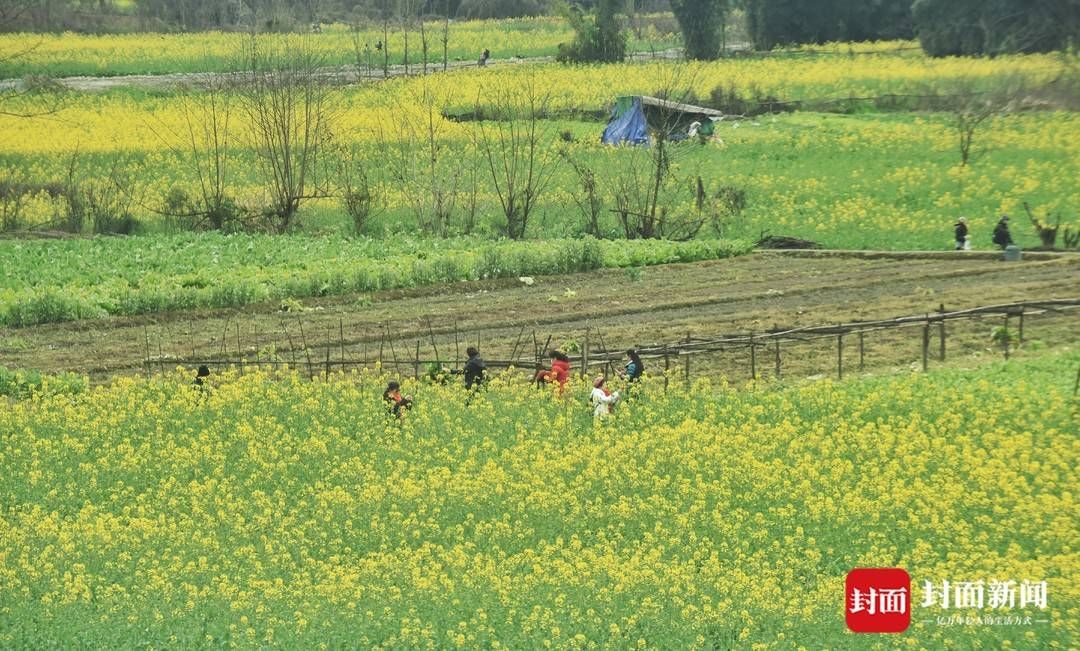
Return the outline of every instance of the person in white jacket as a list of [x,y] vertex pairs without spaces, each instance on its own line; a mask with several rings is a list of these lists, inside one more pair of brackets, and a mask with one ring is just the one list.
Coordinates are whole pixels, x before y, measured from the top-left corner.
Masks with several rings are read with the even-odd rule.
[[593,415],[597,418],[604,418],[608,416],[619,399],[619,392],[610,392],[604,387],[605,379],[602,375],[594,379],[594,387],[591,394],[591,400],[593,407]]

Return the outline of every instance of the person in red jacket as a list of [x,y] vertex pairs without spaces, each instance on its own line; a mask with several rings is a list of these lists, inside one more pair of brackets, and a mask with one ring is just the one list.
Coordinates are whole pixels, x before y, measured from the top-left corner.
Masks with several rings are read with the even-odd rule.
[[544,384],[559,383],[560,392],[569,380],[570,376],[570,364],[568,356],[557,350],[551,352],[551,357],[552,361],[550,369],[543,369],[539,370],[534,378],[538,385]]

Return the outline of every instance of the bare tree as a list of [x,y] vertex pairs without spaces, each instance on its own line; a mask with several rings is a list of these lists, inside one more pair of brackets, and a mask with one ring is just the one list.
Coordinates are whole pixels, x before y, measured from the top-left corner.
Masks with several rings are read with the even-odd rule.
[[450,5],[449,0],[444,0],[443,31],[442,39],[441,39],[443,47],[443,71],[446,71],[448,66],[448,52],[449,30],[449,21]]
[[403,52],[404,74],[409,75],[409,29],[415,16],[416,11],[416,7],[413,0],[398,0],[398,6],[399,16],[403,39]]
[[371,219],[382,211],[384,204],[371,175],[369,164],[357,146],[334,142],[332,158],[334,169],[336,194],[340,199],[345,212],[349,216],[354,233],[361,234],[365,232]]
[[994,79],[994,88],[980,89],[977,81],[966,77],[955,80],[951,85],[953,107],[951,112],[958,139],[958,147],[961,159],[961,166],[966,166],[986,150],[977,152],[974,148],[975,137],[981,126],[993,118],[1017,110],[1025,100],[1025,82],[1019,75],[1002,79]]
[[319,183],[320,158],[327,146],[340,109],[328,79],[318,73],[323,61],[305,36],[288,35],[272,40],[249,39],[244,53],[247,65],[246,78],[239,99],[250,130],[250,140],[269,199],[264,215],[268,227],[274,232],[283,233],[290,227],[301,204],[306,200],[328,196],[328,187]]
[[[32,117],[56,113],[63,105],[63,89],[44,76],[26,75],[23,80],[9,82],[0,88],[0,114],[12,117]],[[0,0],[0,33],[13,29],[25,18],[38,3],[34,0]],[[42,45],[40,39],[30,45],[18,47],[7,47],[0,45],[0,68],[17,63],[31,54]]]
[[585,163],[575,158],[568,149],[564,149],[560,153],[574,172],[579,182],[579,190],[571,193],[571,197],[577,206],[584,220],[584,231],[591,236],[598,238],[602,238],[602,230],[600,224],[600,218],[604,211],[604,202],[597,176],[594,170]]
[[198,87],[179,88],[174,100],[184,121],[179,129],[174,129],[162,122],[151,125],[151,129],[185,166],[195,179],[199,196],[191,197],[180,188],[174,188],[167,197],[162,211],[166,216],[182,221],[184,227],[192,229],[209,228],[218,230],[234,226],[241,216],[239,208],[228,192],[231,175],[235,139],[235,97],[223,77],[208,75]]
[[[353,48],[357,79],[362,80],[371,76],[372,70],[372,48],[370,43],[365,41],[362,36],[363,25],[358,22],[354,22],[351,26],[351,37]],[[381,41],[378,47],[382,47]]]
[[399,108],[391,113],[392,133],[383,133],[380,139],[390,163],[388,167],[390,177],[401,190],[422,231],[437,237],[447,237],[455,231],[455,219],[464,173],[461,161],[464,153],[454,147],[446,132],[448,125],[440,112],[448,97],[436,94],[436,86],[425,79],[416,91],[406,98],[404,105],[414,107],[415,113]]
[[681,68],[673,68],[669,76],[663,77],[656,95],[662,101],[647,110],[650,141],[648,146],[629,146],[622,148],[622,160],[613,183],[614,210],[628,239],[647,238],[683,240],[693,238],[710,217],[711,201],[707,201],[701,175],[682,177],[677,174],[675,162],[684,152],[686,146],[697,146],[687,142],[680,144],[673,140],[674,136],[685,131],[687,115],[680,106],[690,95],[691,81],[682,81],[686,74]]
[[551,124],[546,118],[550,111],[553,97],[549,91],[543,91],[535,76],[528,76],[519,90],[505,88],[481,89],[477,99],[476,112],[479,117],[484,115],[483,100],[489,104],[492,120],[479,120],[474,133],[474,140],[487,165],[503,214],[502,227],[510,239],[524,239],[529,222],[539,198],[547,188],[561,159],[553,148],[554,139]]

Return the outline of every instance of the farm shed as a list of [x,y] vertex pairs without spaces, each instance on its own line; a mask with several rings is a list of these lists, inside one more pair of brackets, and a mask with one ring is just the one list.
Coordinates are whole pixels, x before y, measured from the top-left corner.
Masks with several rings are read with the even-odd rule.
[[723,113],[713,109],[647,96],[623,96],[617,98],[610,118],[601,139],[604,144],[648,144],[650,139],[649,132],[662,130],[666,131],[670,140],[681,140],[686,138],[693,122],[701,123],[700,131],[704,134],[711,134],[712,123],[723,118]]

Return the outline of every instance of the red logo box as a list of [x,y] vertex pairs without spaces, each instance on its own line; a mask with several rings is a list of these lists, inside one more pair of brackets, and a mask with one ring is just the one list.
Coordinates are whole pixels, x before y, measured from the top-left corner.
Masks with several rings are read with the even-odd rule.
[[904,631],[909,627],[911,618],[911,578],[903,568],[855,568],[847,574],[845,589],[845,617],[847,626],[851,631],[859,633],[895,633]]

